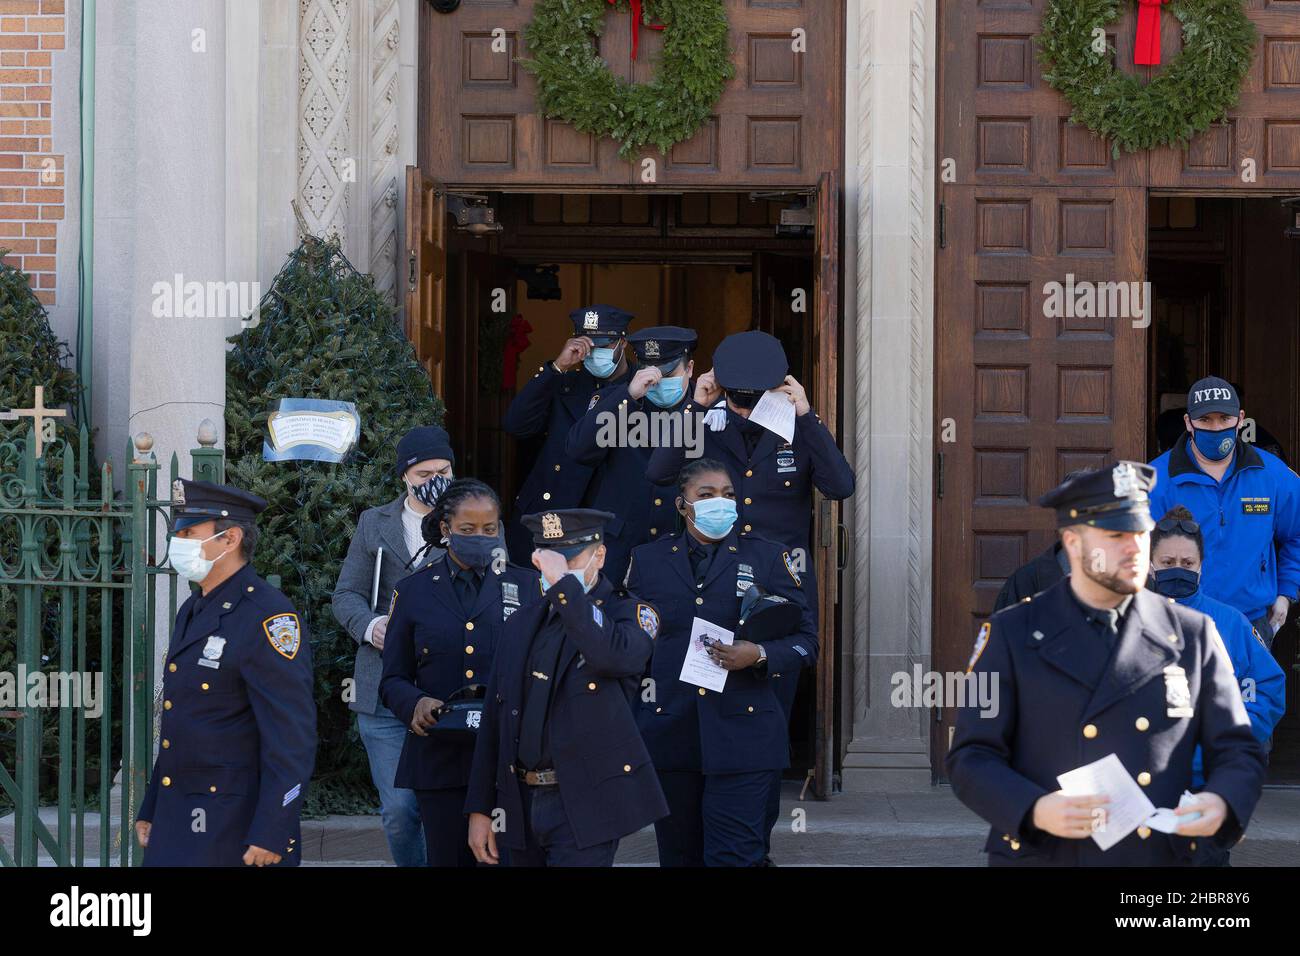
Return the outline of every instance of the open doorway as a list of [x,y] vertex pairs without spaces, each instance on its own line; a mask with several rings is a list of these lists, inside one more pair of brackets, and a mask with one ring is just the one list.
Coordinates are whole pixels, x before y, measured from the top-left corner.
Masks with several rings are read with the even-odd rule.
[[[1172,446],[1182,431],[1186,392],[1195,381],[1207,375],[1220,375],[1237,385],[1245,414],[1256,423],[1256,444],[1282,458],[1295,470],[1300,452],[1300,238],[1288,238],[1287,231],[1296,227],[1296,211],[1277,197],[1245,199],[1156,195],[1150,199],[1149,272],[1154,303],[1148,385],[1149,458]],[[1277,634],[1271,651],[1287,676],[1287,709],[1275,731],[1268,778],[1274,784],[1300,785],[1300,631],[1294,606],[1288,624]]]
[[[409,195],[422,197],[410,214],[411,263],[407,329],[447,406],[447,425],[464,471],[491,483],[511,503],[535,459],[535,446],[507,435],[500,425],[511,399],[539,366],[553,359],[573,330],[567,316],[573,309],[597,302],[613,303],[637,316],[629,330],[668,324],[693,328],[701,336],[695,359],[697,376],[712,367],[712,352],[726,335],[750,329],[768,331],[783,342],[793,374],[803,383],[825,422],[836,420],[839,327],[837,275],[827,269],[838,241],[838,191],[832,176],[821,188],[768,193],[587,192],[575,193],[482,190],[461,194],[413,170]],[[819,500],[809,513],[813,556],[820,582],[822,654],[817,673],[803,673],[791,721],[792,777],[812,779],[814,795],[828,796],[832,771],[838,574],[842,566],[835,504]]]

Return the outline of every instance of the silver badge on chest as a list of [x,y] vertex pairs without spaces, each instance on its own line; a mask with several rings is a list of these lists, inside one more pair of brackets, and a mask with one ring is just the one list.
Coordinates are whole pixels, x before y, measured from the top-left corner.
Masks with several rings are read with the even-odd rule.
[[213,635],[208,637],[207,642],[202,652],[202,656],[197,663],[201,666],[217,670],[220,666],[220,660],[224,651],[226,640],[219,636]]
[[1194,712],[1192,707],[1190,690],[1185,670],[1177,665],[1172,665],[1164,669],[1167,710],[1167,716],[1171,718],[1191,718]]

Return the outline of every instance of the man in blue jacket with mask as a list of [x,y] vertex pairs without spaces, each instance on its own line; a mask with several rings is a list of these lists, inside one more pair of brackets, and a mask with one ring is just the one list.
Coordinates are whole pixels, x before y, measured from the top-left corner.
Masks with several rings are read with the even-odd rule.
[[1151,499],[1151,512],[1162,515],[1178,503],[1188,508],[1203,531],[1206,555],[1201,585],[1207,595],[1242,611],[1271,649],[1274,634],[1283,624],[1300,587],[1300,478],[1275,456],[1239,439],[1244,420],[1236,389],[1222,378],[1210,377],[1198,381],[1189,392],[1184,434],[1173,448],[1152,462],[1158,475]]

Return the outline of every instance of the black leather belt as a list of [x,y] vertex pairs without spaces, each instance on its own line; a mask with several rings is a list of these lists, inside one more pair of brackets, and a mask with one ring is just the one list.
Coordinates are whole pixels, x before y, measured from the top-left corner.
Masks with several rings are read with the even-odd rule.
[[558,784],[556,770],[528,771],[516,769],[516,774],[522,782],[530,786],[553,786]]

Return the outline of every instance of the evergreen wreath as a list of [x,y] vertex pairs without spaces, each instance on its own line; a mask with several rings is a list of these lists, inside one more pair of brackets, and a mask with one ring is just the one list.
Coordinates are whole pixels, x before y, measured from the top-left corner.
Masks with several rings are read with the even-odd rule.
[[1140,76],[1119,71],[1113,64],[1114,48],[1108,44],[1103,54],[1094,49],[1094,32],[1119,18],[1121,0],[1049,0],[1042,22],[1042,32],[1037,42],[1046,82],[1065,96],[1073,108],[1071,120],[1112,141],[1114,155],[1163,146],[1186,145],[1195,134],[1222,120],[1239,99],[1241,85],[1252,63],[1257,35],[1239,0],[1173,0],[1170,8],[1183,27],[1183,50],[1145,85]]
[[[533,60],[520,59],[521,65],[537,76],[540,106],[546,116],[566,121],[582,132],[610,137],[620,143],[619,155],[625,159],[649,143],[665,155],[674,144],[689,139],[712,114],[713,108],[734,73],[728,37],[728,21],[722,0],[644,0],[645,22],[658,18],[665,26],[664,54],[651,83],[634,85],[614,75],[599,55],[591,39],[603,32],[604,16],[611,8],[611,0],[538,0],[533,19],[523,33]],[[626,8],[630,0],[616,0],[614,9]]]

